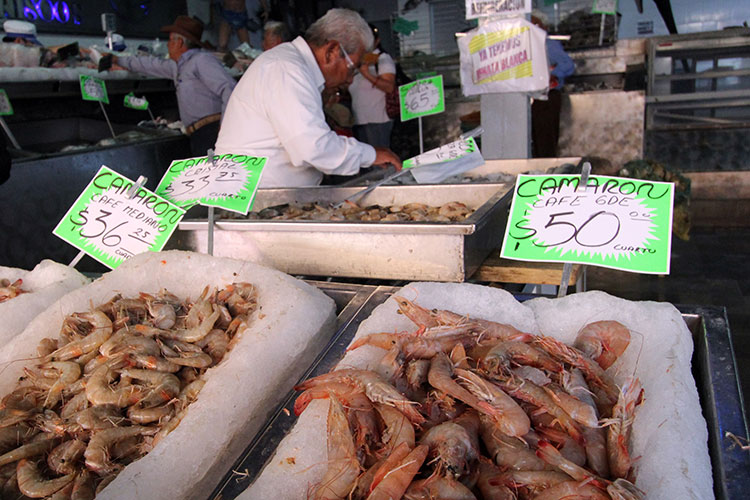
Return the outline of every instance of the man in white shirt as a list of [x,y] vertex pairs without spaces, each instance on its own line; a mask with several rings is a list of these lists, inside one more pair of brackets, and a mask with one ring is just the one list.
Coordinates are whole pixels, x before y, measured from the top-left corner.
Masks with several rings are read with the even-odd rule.
[[216,145],[216,154],[244,154],[269,157],[261,179],[260,187],[314,186],[320,184],[324,174],[335,175],[354,175],[364,166],[392,164],[401,169],[401,161],[391,150],[381,147],[375,148],[351,138],[338,135],[326,124],[321,94],[324,88],[333,89],[351,82],[363,54],[371,49],[374,40],[368,24],[353,10],[333,8],[311,26],[304,36],[277,46],[258,57],[239,81],[227,105]]

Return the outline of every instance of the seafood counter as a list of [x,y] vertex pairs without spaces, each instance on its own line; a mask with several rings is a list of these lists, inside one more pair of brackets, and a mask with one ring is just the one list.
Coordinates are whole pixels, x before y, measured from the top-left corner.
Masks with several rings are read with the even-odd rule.
[[[681,313],[669,304],[624,301],[597,291],[555,300],[540,298],[521,304],[504,291],[465,284],[416,283],[398,290],[379,288],[351,322],[341,326],[341,337],[323,349],[324,355],[298,384],[298,389],[248,447],[241,461],[233,465],[212,497],[267,498],[271,491],[283,498],[327,498],[327,488],[355,489],[352,498],[389,498],[378,495],[384,490],[395,498],[407,490],[406,498],[517,498],[512,495],[488,497],[508,486],[516,495],[539,494],[533,498],[559,498],[559,491],[585,493],[597,498],[703,498],[741,498],[748,481],[742,469],[750,464],[748,455],[723,435],[729,431],[747,435],[734,365],[725,361],[733,358],[724,312],[689,307]],[[604,433],[606,445],[581,447],[574,435],[579,431]],[[591,392],[577,392],[572,382],[581,372]],[[583,402],[593,393],[594,404],[570,406],[569,389]],[[592,411],[602,411],[598,426],[590,427]],[[337,401],[341,402],[350,423],[346,427]],[[528,425],[535,428],[520,439],[511,436],[526,431]],[[691,357],[701,400],[690,371]],[[509,412],[518,405],[532,413]],[[608,458],[590,458],[597,450]],[[296,422],[290,411],[303,411]],[[542,494],[542,488],[556,483],[556,487]]]

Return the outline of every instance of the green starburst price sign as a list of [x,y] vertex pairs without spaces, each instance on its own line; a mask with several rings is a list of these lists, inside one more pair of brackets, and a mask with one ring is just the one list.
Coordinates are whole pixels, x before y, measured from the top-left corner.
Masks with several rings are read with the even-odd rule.
[[185,213],[182,208],[142,187],[135,189],[132,181],[103,165],[53,231],[55,235],[109,267],[114,269],[131,256],[148,251],[161,251]]
[[197,157],[173,161],[155,191],[180,206],[186,209],[197,204],[222,208],[247,215],[251,207],[267,158],[244,155],[225,154],[220,156],[206,157]]
[[98,101],[109,104],[108,96],[105,82],[101,79],[87,75],[80,75],[79,78],[82,100]]
[[553,175],[549,176],[518,175],[500,257],[517,260],[547,262],[567,262],[593,265],[647,274],[668,274],[670,261],[674,184],[670,183],[603,176],[590,176],[585,186],[579,186],[580,176]]
[[0,116],[6,116],[13,115],[14,111],[10,101],[6,92],[4,89],[0,89]]
[[436,76],[415,81],[399,87],[400,111],[401,122],[424,116],[441,113],[445,111],[445,99],[442,75]]

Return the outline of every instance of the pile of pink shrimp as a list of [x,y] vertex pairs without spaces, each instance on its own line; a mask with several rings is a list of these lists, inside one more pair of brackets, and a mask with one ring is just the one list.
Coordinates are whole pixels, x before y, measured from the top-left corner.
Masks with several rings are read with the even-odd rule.
[[643,402],[643,390],[638,379],[632,379],[623,387],[616,387],[607,370],[629,346],[630,331],[616,321],[599,321],[582,327],[572,347],[551,338],[524,333],[511,326],[463,316],[446,310],[427,310],[401,297],[395,297],[401,311],[419,327],[414,333],[375,333],[356,340],[348,350],[370,345],[386,351],[375,370],[341,369],[305,381],[295,389],[302,391],[295,403],[295,414],[301,414],[313,398],[330,399],[327,423],[328,468],[322,480],[309,491],[311,499],[451,499],[455,500],[641,499],[645,494],[636,488],[629,439],[636,408]]
[[8,279],[0,279],[0,303],[10,299],[14,298],[23,293],[27,293],[27,291],[22,289],[21,287],[23,283],[23,279],[18,279],[11,283]]
[[92,499],[128,464],[142,457],[177,426],[205,383],[204,376],[207,369],[219,363],[238,337],[239,329],[257,308],[257,291],[250,283],[234,283],[219,291],[206,289],[195,302],[184,301],[164,290],[154,295],[143,293],[133,299],[116,295],[109,301],[89,311],[70,314],[62,323],[59,339],[44,338],[38,346],[39,357],[28,366],[14,391],[2,398],[0,405],[0,498]]

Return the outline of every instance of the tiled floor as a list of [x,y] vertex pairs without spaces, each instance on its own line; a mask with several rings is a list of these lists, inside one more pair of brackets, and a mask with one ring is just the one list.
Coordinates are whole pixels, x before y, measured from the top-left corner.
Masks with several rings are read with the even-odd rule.
[[691,228],[690,241],[673,240],[670,276],[651,276],[593,267],[588,268],[587,289],[605,291],[613,295],[631,300],[653,300],[685,305],[724,306],[727,310],[740,379],[744,394],[746,414],[750,414],[750,318],[750,228],[730,229]]

